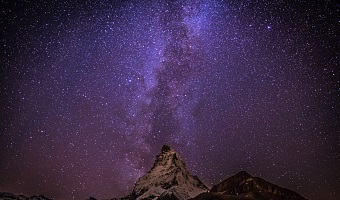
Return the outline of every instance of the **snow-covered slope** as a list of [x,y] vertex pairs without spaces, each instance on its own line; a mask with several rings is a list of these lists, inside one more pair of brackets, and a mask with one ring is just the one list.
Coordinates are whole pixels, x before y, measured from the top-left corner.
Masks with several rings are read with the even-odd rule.
[[163,199],[174,199],[185,200],[194,197],[203,192],[209,191],[208,189],[196,176],[192,176],[187,170],[185,164],[178,153],[167,145],[162,146],[162,152],[156,158],[154,165],[151,170],[137,181],[135,185],[134,190],[130,197],[135,198],[138,200],[149,199],[156,199],[160,200]]

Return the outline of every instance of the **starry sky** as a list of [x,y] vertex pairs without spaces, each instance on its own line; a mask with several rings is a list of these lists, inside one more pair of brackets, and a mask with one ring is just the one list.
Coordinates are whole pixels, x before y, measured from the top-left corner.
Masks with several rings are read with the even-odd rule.
[[0,190],[25,195],[41,194],[61,200],[73,199],[122,197],[131,193],[136,180],[150,169],[163,144],[168,144],[182,155],[190,172],[198,177],[209,187],[242,170],[281,186],[289,188],[310,199],[320,200],[324,199],[333,200],[340,199],[340,101],[339,62],[340,4],[332,0],[309,1],[299,0],[271,0],[267,1],[245,0],[139,1],[90,0],[18,1],[2,0],[0,4],[0,106]]

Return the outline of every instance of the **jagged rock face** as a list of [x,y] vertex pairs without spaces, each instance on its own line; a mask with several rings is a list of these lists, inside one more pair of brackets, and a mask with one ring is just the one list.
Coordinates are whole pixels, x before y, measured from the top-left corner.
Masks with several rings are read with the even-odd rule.
[[278,186],[268,182],[260,178],[251,176],[251,175],[244,171],[243,171],[231,177],[212,187],[209,193],[203,194],[193,199],[197,200],[220,199],[225,199],[230,200],[235,199],[243,199],[266,200],[307,200],[295,192],[288,189],[282,188]]
[[187,170],[185,164],[181,158],[179,154],[167,145],[163,145],[161,154],[157,155],[156,160],[151,170],[145,175],[138,180],[135,185],[133,193],[128,197],[131,199],[136,199],[140,200],[145,199],[172,200],[184,200],[195,197],[199,194],[208,190],[208,189],[196,176],[192,176]]

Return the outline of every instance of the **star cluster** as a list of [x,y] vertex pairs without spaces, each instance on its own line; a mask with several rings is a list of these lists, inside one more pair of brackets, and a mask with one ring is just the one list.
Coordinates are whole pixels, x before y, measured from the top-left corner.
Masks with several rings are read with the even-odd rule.
[[0,190],[25,195],[41,194],[57,199],[84,199],[89,197],[104,198],[120,197],[130,193],[136,180],[150,169],[163,144],[169,144],[183,156],[190,172],[198,176],[206,185],[211,186],[242,170],[298,192],[309,199],[324,199],[335,200],[340,198],[340,165],[339,60],[340,4],[330,0],[310,1],[222,1],[212,0],[183,1],[108,1],[57,1],[1,1],[0,6],[1,89],[0,142]]

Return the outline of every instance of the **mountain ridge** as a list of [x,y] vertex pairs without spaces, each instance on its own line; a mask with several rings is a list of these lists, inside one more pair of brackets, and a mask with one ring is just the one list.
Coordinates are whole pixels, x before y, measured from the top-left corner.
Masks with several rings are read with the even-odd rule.
[[[196,176],[191,175],[186,168],[186,164],[178,153],[168,145],[162,145],[161,153],[157,155],[154,164],[148,172],[137,180],[131,194],[122,198],[111,198],[111,200],[196,200],[307,200],[297,193],[289,189],[280,187],[261,178],[252,176],[247,171],[242,171],[234,175],[227,178],[221,182],[215,185],[210,189]],[[0,200],[52,200],[43,195],[28,197],[21,195],[15,195],[11,193],[0,192]],[[89,200],[97,200],[93,197],[90,197]]]
[[21,195],[16,195],[12,193],[6,192],[0,192],[0,200],[53,200],[49,198],[48,198],[43,195],[42,194],[37,196],[38,195],[34,195],[30,197],[28,197],[24,195],[20,194]]

